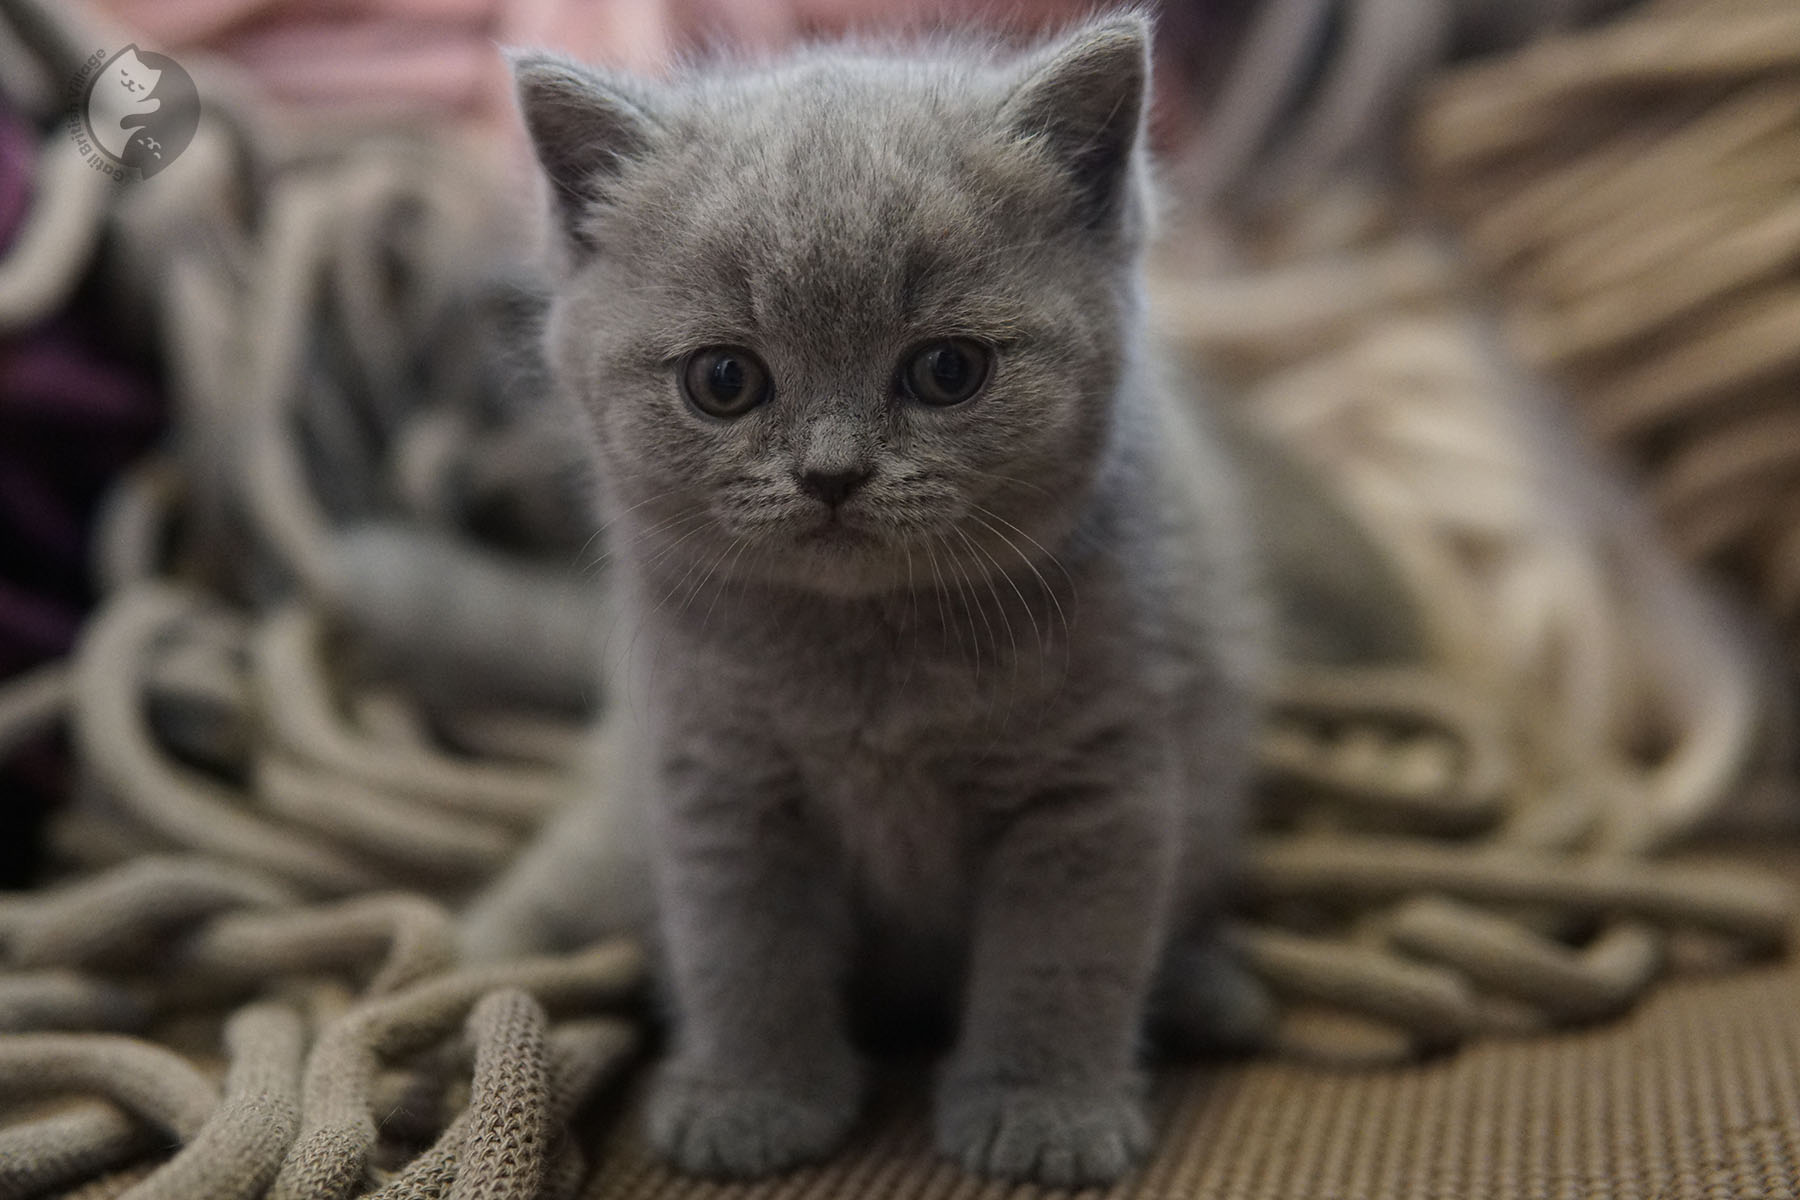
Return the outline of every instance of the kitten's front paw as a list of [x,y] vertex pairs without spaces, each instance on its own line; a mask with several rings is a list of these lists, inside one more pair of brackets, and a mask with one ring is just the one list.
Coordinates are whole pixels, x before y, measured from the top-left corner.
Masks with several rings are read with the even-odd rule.
[[1150,1129],[1141,1105],[1128,1087],[1086,1091],[950,1081],[939,1092],[936,1114],[936,1142],[940,1152],[983,1174],[1065,1188],[1110,1184],[1121,1176],[1150,1148]]
[[825,1157],[845,1138],[857,1116],[860,1092],[856,1084],[819,1086],[816,1082],[786,1087],[721,1082],[671,1066],[656,1082],[648,1106],[648,1137],[654,1148],[677,1168],[694,1174],[734,1178],[758,1177]]

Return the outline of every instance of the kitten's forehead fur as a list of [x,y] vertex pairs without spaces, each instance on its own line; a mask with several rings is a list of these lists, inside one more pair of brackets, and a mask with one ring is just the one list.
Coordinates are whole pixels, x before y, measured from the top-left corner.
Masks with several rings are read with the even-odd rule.
[[[1028,277],[1028,259],[1070,249],[1048,245],[1057,196],[1045,194],[1050,175],[981,125],[993,116],[971,102],[975,96],[916,64],[825,57],[812,59],[773,73],[720,81],[689,96],[668,125],[673,150],[621,185],[617,204],[592,221],[596,241],[645,274],[659,274],[703,306],[698,318],[819,350],[819,366],[844,359],[832,352],[854,344],[859,357],[929,325],[995,337],[1009,336],[1029,306],[1011,292]],[[691,336],[679,316],[674,341]]]
[[[1098,21],[1041,50],[810,48],[774,66],[716,64],[661,82],[626,79],[545,55],[516,56],[523,112],[555,197],[565,269],[548,340],[561,382],[592,420],[611,516],[641,504],[639,527],[710,511],[678,555],[716,556],[739,537],[758,543],[757,569],[856,591],[893,585],[909,544],[966,530],[972,510],[1048,534],[1057,513],[1041,511],[1044,486],[1077,499],[1102,465],[1116,393],[1129,366],[1144,208],[1140,144],[1148,27],[1136,15]],[[674,376],[684,353],[719,343],[750,347],[770,366],[777,398],[750,416],[722,425],[683,405]],[[908,350],[942,337],[971,337],[997,348],[998,368],[983,395],[957,410],[928,411],[895,395],[894,379]],[[805,468],[872,470],[865,498],[843,518],[881,543],[848,556],[841,547],[782,548],[782,539],[817,516],[791,481]],[[1036,480],[1037,495],[1009,495],[1005,479]]]

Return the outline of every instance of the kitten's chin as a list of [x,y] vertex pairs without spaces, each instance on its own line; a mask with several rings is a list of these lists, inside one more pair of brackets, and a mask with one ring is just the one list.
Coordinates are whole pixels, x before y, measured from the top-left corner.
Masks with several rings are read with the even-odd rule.
[[835,525],[811,529],[786,542],[776,552],[763,557],[760,564],[765,581],[800,590],[847,598],[868,596],[907,587],[908,573],[905,552],[873,532]]

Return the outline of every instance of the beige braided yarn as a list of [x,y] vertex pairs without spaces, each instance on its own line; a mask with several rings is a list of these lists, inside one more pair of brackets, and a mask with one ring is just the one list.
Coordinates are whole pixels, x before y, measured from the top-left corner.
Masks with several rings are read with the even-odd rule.
[[462,1142],[462,1152],[472,1169],[460,1174],[450,1193],[451,1200],[531,1200],[538,1195],[546,1172],[545,1156],[549,1138],[548,1082],[544,1058],[544,1019],[541,1007],[522,992],[490,993],[471,1014],[472,1027],[494,1029],[497,1036],[484,1040],[488,1047],[505,1047],[508,1053],[477,1055],[472,1092],[481,1100],[470,1109],[476,1116]]
[[[40,892],[0,898],[0,1200],[72,1187],[84,1196],[513,1197],[574,1195],[589,1165],[567,1126],[634,1050],[641,952],[623,943],[490,969],[457,966],[453,908],[500,870],[562,798],[596,700],[588,664],[608,614],[582,551],[591,529],[560,472],[560,439],[529,418],[543,385],[519,359],[530,298],[504,283],[505,199],[476,186],[484,149],[411,135],[320,142],[268,119],[236,81],[189,62],[209,106],[193,145],[150,187],[98,190],[52,158],[26,238],[0,265],[0,331],[45,310],[89,271],[102,271],[167,360],[176,412],[169,447],[119,484],[99,531],[103,599],[71,660],[0,686],[0,754],[56,724],[69,729],[83,780],[50,833],[54,880]],[[1376,194],[1350,189],[1259,233],[1183,239],[1197,266],[1168,253],[1156,305],[1165,333],[1226,369],[1224,396],[1313,483],[1297,504],[1344,534],[1347,576],[1386,586],[1348,595],[1316,575],[1276,575],[1386,653],[1294,655],[1276,689],[1262,746],[1261,817],[1233,940],[1284,1010],[1275,1045],[1300,1054],[1398,1059],[1466,1038],[1609,1016],[1645,994],[1685,936],[1704,935],[1740,955],[1780,944],[1792,910],[1785,887],[1752,871],[1659,863],[1764,768],[1755,653],[1655,546],[1625,501],[1519,412],[1531,393],[1461,304],[1459,267]],[[0,83],[62,76],[94,37],[42,0],[0,0],[0,64]],[[1202,997],[1248,1027],[1255,996]]]
[[[1547,395],[1507,360],[1496,336],[1462,297],[1467,278],[1449,250],[1399,217],[1396,203],[1374,186],[1348,182],[1253,227],[1223,230],[1195,221],[1160,263],[1152,306],[1166,338],[1212,369],[1246,421],[1305,459],[1356,514],[1419,601],[1422,628],[1437,675],[1426,692],[1477,754],[1396,732],[1426,727],[1375,673],[1325,686],[1301,672],[1278,700],[1265,758],[1287,779],[1322,746],[1363,779],[1429,779],[1458,763],[1459,787],[1418,787],[1421,804],[1299,806],[1286,837],[1263,843],[1253,856],[1255,910],[1290,913],[1299,901],[1335,914],[1312,929],[1246,930],[1249,959],[1280,992],[1403,1026],[1428,1044],[1490,1029],[1552,1023],[1628,1002],[1662,969],[1671,925],[1707,924],[1711,901],[1645,859],[1724,814],[1749,782],[1779,778],[1770,751],[1774,691],[1738,622],[1682,574],[1627,495],[1584,458]],[[1789,902],[1754,885],[1718,893],[1738,934],[1780,940]],[[1548,902],[1561,917],[1539,924],[1509,915],[1514,904]],[[1616,889],[1627,882],[1670,891],[1650,907]],[[1352,709],[1376,721],[1350,733],[1328,714]],[[1343,795],[1326,780],[1300,774],[1315,794]],[[1293,701],[1311,691],[1319,707],[1310,713]],[[1310,1048],[1313,1031],[1289,1030]]]
[[1425,95],[1416,124],[1417,165],[1428,196],[1454,220],[1471,260],[1506,296],[1509,331],[1520,351],[1565,379],[1587,427],[1628,459],[1648,485],[1661,524],[1681,553],[1740,579],[1800,655],[1800,9],[1787,0],[1657,0],[1602,28],[1549,40],[1509,58],[1450,74]]

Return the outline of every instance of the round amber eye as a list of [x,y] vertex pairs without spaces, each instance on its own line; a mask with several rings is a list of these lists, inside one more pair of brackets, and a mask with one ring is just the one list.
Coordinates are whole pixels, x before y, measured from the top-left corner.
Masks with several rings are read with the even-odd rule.
[[901,378],[908,393],[923,403],[938,406],[948,406],[965,402],[979,392],[989,376],[992,363],[992,351],[987,347],[970,339],[954,338],[930,343],[914,351],[902,367]]
[[766,367],[754,353],[741,347],[721,346],[704,348],[690,353],[683,364],[680,376],[683,393],[689,402],[705,414],[720,418],[736,418],[768,400],[772,390],[770,375]]

